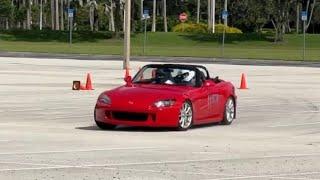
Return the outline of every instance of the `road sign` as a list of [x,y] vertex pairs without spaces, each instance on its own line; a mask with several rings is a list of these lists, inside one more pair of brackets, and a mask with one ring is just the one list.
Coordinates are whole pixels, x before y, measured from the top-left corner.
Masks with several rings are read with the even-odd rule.
[[182,22],[184,22],[188,20],[188,15],[184,12],[179,15],[179,20]]
[[146,9],[143,11],[143,15],[142,19],[145,20],[146,19],[150,19],[149,11],[150,10]]
[[308,16],[306,11],[302,11],[301,13],[301,17],[302,21],[307,21]]
[[68,16],[69,18],[73,18],[74,16],[74,9],[68,9]]
[[222,14],[222,19],[227,19],[228,17],[228,11],[223,11]]

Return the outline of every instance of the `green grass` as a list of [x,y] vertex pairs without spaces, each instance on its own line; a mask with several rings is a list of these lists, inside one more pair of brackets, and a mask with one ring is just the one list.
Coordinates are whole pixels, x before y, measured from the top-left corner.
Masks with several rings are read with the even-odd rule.
[[[68,33],[52,34],[47,35],[40,32],[30,33],[16,32],[12,33],[6,32],[0,32],[0,51],[23,52],[67,53],[80,54],[115,55],[120,55],[123,51],[123,41],[118,39],[111,38],[110,34],[96,33],[98,34],[82,33],[76,33],[74,38],[75,42],[70,48],[67,42]],[[302,60],[302,55],[303,35],[290,34],[285,36],[285,41],[281,43],[274,43],[269,35],[247,34],[241,35],[227,35],[224,53],[224,57],[229,58],[269,59],[298,60]],[[174,33],[148,33],[146,51],[145,55],[150,56],[181,56],[204,57],[221,57],[221,35],[193,35]],[[306,59],[312,61],[320,61],[320,35],[307,35],[307,44]],[[132,35],[132,55],[142,55],[143,34]]]

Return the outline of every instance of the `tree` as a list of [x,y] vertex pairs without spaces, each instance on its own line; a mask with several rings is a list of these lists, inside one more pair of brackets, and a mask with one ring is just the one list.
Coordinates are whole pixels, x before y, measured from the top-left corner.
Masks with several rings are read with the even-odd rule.
[[307,2],[306,12],[309,14],[307,22],[305,29],[306,31],[309,27],[313,16],[314,9],[316,4],[316,0],[312,0],[312,2],[309,0]]
[[163,12],[164,26],[164,31],[167,32],[168,32],[167,17],[167,5],[166,0],[163,0]]
[[153,15],[152,26],[152,32],[156,32],[156,11],[157,7],[156,0],[153,0],[153,13],[152,17]]
[[272,3],[272,14],[271,21],[274,27],[275,31],[275,39],[274,37],[275,42],[282,41],[284,40],[284,35],[286,31],[287,21],[289,18],[289,9],[292,2],[293,4],[293,0],[274,0],[270,3]]
[[59,0],[61,1],[60,4],[60,29],[63,30],[64,30],[64,1],[66,0]]
[[200,10],[201,4],[201,0],[197,0],[197,23],[200,23]]
[[107,3],[106,2],[104,11],[107,16],[109,20],[109,31],[115,32],[115,28],[114,13],[115,4],[114,4],[113,0],[109,0],[109,4]]
[[98,30],[97,26],[95,27],[93,26],[97,23],[95,23],[96,21],[96,17],[95,19],[97,12],[98,6],[96,1],[94,0],[90,0],[87,5],[89,8],[89,15],[90,25],[91,31]]
[[0,2],[0,17],[5,17],[6,24],[6,28],[8,31],[9,27],[9,18],[12,17],[13,8],[11,4],[11,0],[3,0],[1,1]]

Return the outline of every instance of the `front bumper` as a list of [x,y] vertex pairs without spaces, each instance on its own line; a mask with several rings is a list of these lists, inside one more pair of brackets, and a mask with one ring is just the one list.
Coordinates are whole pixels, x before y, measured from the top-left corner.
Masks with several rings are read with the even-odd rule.
[[136,109],[126,107],[120,108],[122,107],[114,107],[102,106],[97,104],[95,108],[95,120],[101,122],[116,125],[134,126],[145,127],[178,127],[178,122],[180,110],[180,106],[176,105],[170,107],[160,108],[153,107],[145,108],[134,108]]

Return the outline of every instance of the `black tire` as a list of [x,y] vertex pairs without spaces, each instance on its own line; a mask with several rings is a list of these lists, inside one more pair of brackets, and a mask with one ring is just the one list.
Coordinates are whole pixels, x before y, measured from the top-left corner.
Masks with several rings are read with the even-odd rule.
[[[193,123],[193,110],[191,102],[187,101],[185,101],[182,105],[182,106],[179,113],[178,126],[177,130],[181,131],[185,131],[192,127]],[[186,120],[182,125],[182,118],[181,120],[182,116],[181,118],[182,114],[182,111],[184,107],[186,107],[190,108],[190,112],[187,114],[186,115],[190,117],[187,117],[192,119],[186,119],[187,121]],[[186,122],[189,124],[185,125],[184,123]]]
[[106,130],[111,130],[116,128],[116,125],[109,124],[100,122],[99,121],[95,121],[96,125],[101,129]]
[[114,125],[106,123],[101,122],[96,120],[96,110],[94,110],[94,119],[96,124],[100,129],[107,130],[111,130],[116,128],[116,125]]
[[[233,98],[231,97],[229,97],[226,102],[225,105],[223,120],[221,122],[222,125],[228,125],[232,124],[232,123],[234,120],[236,116],[235,117],[236,109],[235,102]],[[230,104],[231,102],[232,104],[232,105]]]

